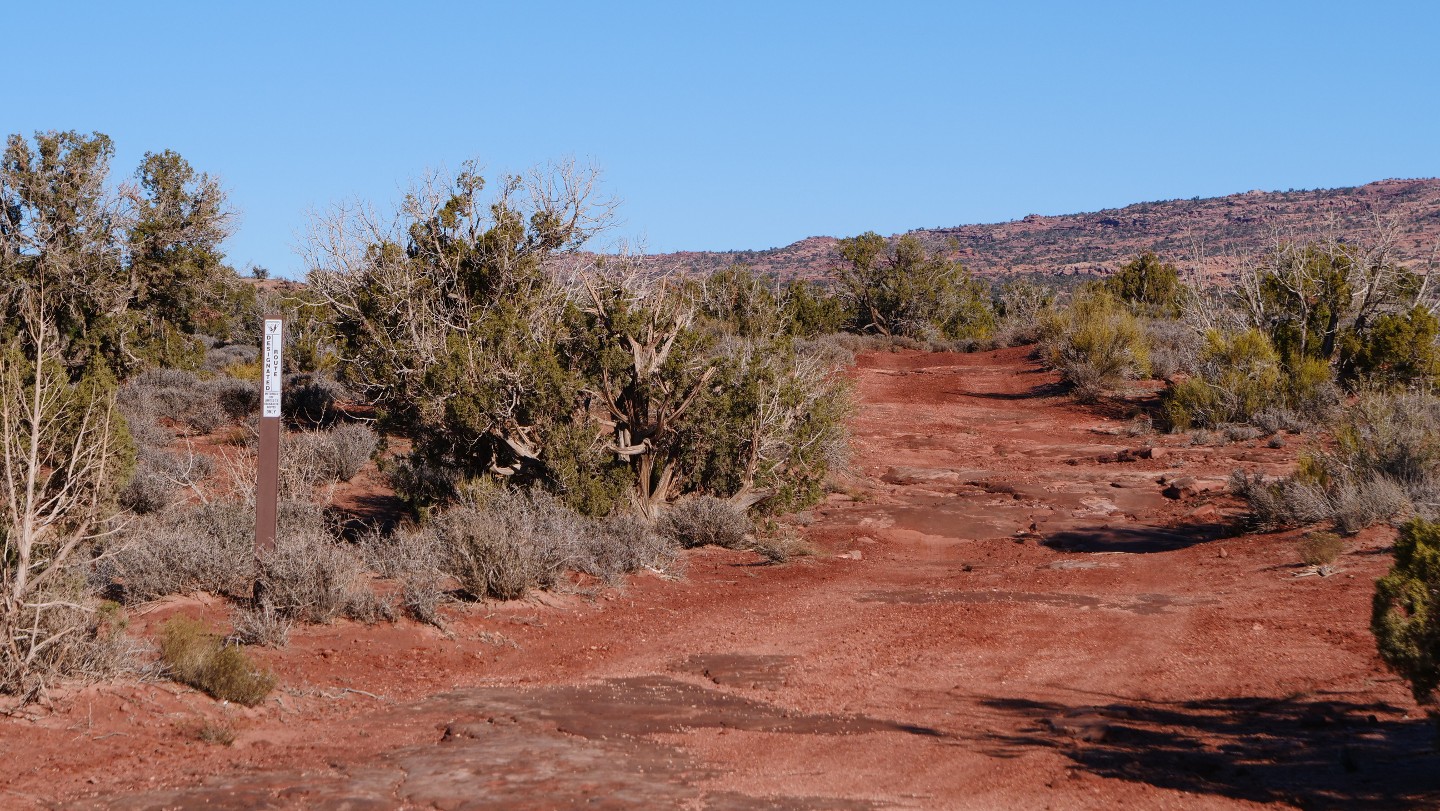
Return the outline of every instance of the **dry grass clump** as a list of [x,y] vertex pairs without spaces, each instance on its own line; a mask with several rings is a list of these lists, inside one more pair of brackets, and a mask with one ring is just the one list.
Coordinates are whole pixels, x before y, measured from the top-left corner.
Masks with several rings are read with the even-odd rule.
[[807,557],[815,554],[814,548],[794,527],[772,523],[751,538],[747,547],[774,563],[783,563],[798,557]]
[[660,531],[682,547],[689,548],[711,545],[734,549],[745,548],[755,528],[753,523],[744,509],[726,500],[710,496],[699,496],[675,502],[661,517],[658,523]]
[[1340,536],[1329,532],[1315,532],[1305,536],[1297,544],[1297,549],[1303,563],[1309,566],[1318,567],[1328,566],[1334,562],[1344,550],[1344,544]]
[[178,616],[166,622],[162,629],[160,644],[161,659],[168,674],[177,681],[199,689],[217,699],[252,706],[259,704],[274,688],[276,680],[273,675],[255,666],[242,648],[236,645],[226,645],[220,637],[207,629],[203,623],[188,617]]
[[225,746],[233,745],[236,738],[234,726],[227,721],[215,720],[205,720],[197,723],[182,727],[182,730],[200,742],[212,745]]
[[1316,484],[1295,478],[1266,479],[1261,473],[1249,474],[1242,470],[1236,470],[1232,474],[1229,484],[1232,492],[1245,499],[1251,506],[1253,523],[1261,530],[1270,531],[1322,522],[1332,517],[1335,512],[1334,504],[1324,488]]

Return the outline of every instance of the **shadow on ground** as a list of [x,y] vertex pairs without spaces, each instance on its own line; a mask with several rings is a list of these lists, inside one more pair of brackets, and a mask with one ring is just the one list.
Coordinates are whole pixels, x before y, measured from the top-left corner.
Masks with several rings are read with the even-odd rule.
[[1110,526],[1066,530],[1045,535],[1044,545],[1067,552],[1090,553],[1106,552],[1151,553],[1173,551],[1231,536],[1234,532],[1225,523],[1214,522],[1188,525],[1180,527],[1159,527],[1142,525]]
[[1014,698],[981,698],[980,704],[1003,715],[1022,717],[1020,732],[991,735],[988,749],[996,756],[1013,757],[1035,748],[1060,749],[1078,768],[1100,776],[1176,790],[1258,802],[1286,802],[1308,809],[1373,809],[1435,807],[1440,801],[1440,756],[1434,749],[1434,727],[1425,719],[1404,719],[1400,708],[1380,703],[1353,703],[1335,695],[1321,694],[1295,699],[1234,698],[1174,703],[1120,701],[1097,706],[1076,706]]

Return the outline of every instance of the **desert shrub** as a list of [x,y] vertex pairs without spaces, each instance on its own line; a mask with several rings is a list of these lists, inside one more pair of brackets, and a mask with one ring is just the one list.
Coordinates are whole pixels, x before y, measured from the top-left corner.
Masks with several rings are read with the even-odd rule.
[[1250,425],[1226,424],[1217,427],[1222,431],[1225,438],[1228,442],[1244,442],[1253,440],[1258,438],[1263,434],[1260,429]]
[[462,589],[475,598],[517,599],[533,588],[551,587],[561,572],[573,563],[586,527],[580,517],[567,509],[555,498],[539,492],[501,492],[481,507],[464,507],[453,509],[438,517],[433,524],[443,550],[445,570],[458,581]]
[[279,482],[280,498],[290,500],[309,500],[315,487],[324,482],[333,480],[330,476],[327,462],[325,457],[330,445],[328,438],[321,432],[302,431],[298,433],[286,433],[281,439]]
[[1375,476],[1356,483],[1342,481],[1333,487],[1335,510],[1334,518],[1337,529],[1348,535],[1356,533],[1367,527],[1386,521],[1411,509],[1412,503],[1405,489],[1393,480],[1382,476]]
[[391,456],[380,459],[380,468],[394,492],[422,515],[428,514],[430,505],[452,501],[458,494],[463,476],[457,466],[430,459],[422,453],[411,453],[403,456]]
[[1335,430],[1336,447],[1333,467],[1359,478],[1368,475],[1384,476],[1418,492],[1430,482],[1440,462],[1440,397],[1426,392],[1390,392],[1371,390],[1360,392]]
[[1423,306],[1417,306],[1405,312],[1383,313],[1364,329],[1348,333],[1342,340],[1340,359],[1342,374],[1348,379],[1360,379],[1379,386],[1400,386],[1431,383],[1440,375],[1440,347],[1436,344],[1440,333],[1440,319]]
[[119,491],[117,498],[119,504],[137,514],[145,514],[159,512],[174,504],[178,497],[178,487],[194,487],[214,472],[214,461],[208,456],[189,451],[183,455],[168,451],[142,446],[138,455],[135,473],[126,486]]
[[183,616],[177,616],[166,622],[162,629],[160,643],[161,659],[167,671],[175,680],[201,690],[214,698],[251,706],[259,704],[274,689],[276,678],[255,666],[240,646],[226,645],[218,635],[207,629],[202,622]]
[[154,416],[140,415],[132,412],[128,412],[122,407],[120,411],[126,422],[130,435],[138,450],[168,448],[176,439],[175,432],[160,424]]
[[1052,315],[1045,324],[1042,351],[1046,360],[1071,386],[1076,397],[1082,401],[1092,401],[1124,380],[1143,376],[1149,369],[1148,345],[1138,320],[1115,298],[1102,290],[1091,289],[1076,295],[1069,307]]
[[797,354],[814,358],[826,367],[838,369],[852,367],[855,363],[856,350],[845,339],[859,337],[831,333],[810,338],[797,338],[793,345]]
[[1232,491],[1246,500],[1252,510],[1254,523],[1258,528],[1268,531],[1317,523],[1330,519],[1335,514],[1335,506],[1325,488],[1318,484],[1294,478],[1282,478],[1267,480],[1261,473],[1250,475],[1238,470],[1231,475],[1230,486]]
[[814,549],[794,527],[777,523],[768,519],[751,537],[746,547],[774,563],[784,563],[794,558],[814,555]]
[[240,421],[259,413],[260,409],[260,388],[257,382],[237,379],[233,377],[220,377],[209,381],[208,386],[220,408],[229,420]]
[[[466,482],[489,478],[555,495],[571,507],[596,516],[638,504],[647,515],[688,492],[746,492],[769,505],[820,497],[813,483],[823,477],[825,439],[844,428],[830,419],[840,386],[838,375],[797,354],[773,293],[730,274],[731,284],[706,285],[676,278],[658,279],[624,257],[608,257],[580,277],[552,273],[553,256],[581,245],[604,220],[570,168],[547,174],[559,196],[532,195],[538,187],[511,177],[486,187],[472,165],[448,182],[436,181],[406,197],[392,228],[361,214],[341,230],[366,237],[352,250],[320,245],[310,280],[318,300],[334,303],[326,326],[336,354],[347,359],[336,371],[359,398],[377,406],[380,429],[402,431],[412,439],[412,459],[387,471],[421,510],[423,498],[457,499]],[[727,350],[737,344],[748,346],[744,359]],[[711,418],[722,411],[738,420],[717,423]]]
[[49,586],[31,596],[31,605],[0,618],[0,630],[8,644],[0,645],[0,693],[17,696],[23,701],[33,698],[41,688],[59,678],[99,679],[115,675],[131,665],[137,648],[125,633],[126,621],[123,613],[115,603],[99,603],[88,591],[83,573],[77,567],[52,580]]
[[1323,424],[1334,418],[1342,399],[1342,393],[1335,381],[1334,370],[1327,361],[1311,358],[1300,358],[1286,364],[1281,393],[1290,412],[1309,425]]
[[163,419],[182,429],[201,434],[209,433],[219,427],[225,414],[218,404],[214,391],[207,383],[192,372],[169,368],[160,368],[142,372],[127,382],[120,390],[118,405],[129,420],[142,422]]
[[207,350],[204,363],[204,369],[214,373],[222,373],[234,366],[252,364],[258,360],[260,352],[259,347],[245,344],[229,344],[221,343],[212,346]]
[[589,520],[587,529],[580,538],[580,553],[571,559],[571,566],[576,570],[614,584],[625,574],[643,569],[667,569],[674,559],[673,547],[668,538],[661,534],[652,523],[630,513],[616,513],[601,519]]
[[1167,421],[1175,430],[1187,430],[1194,426],[1217,427],[1226,423],[1246,423],[1263,410],[1274,405],[1281,387],[1282,371],[1278,356],[1264,334],[1254,330],[1230,334],[1212,330],[1205,335],[1196,374],[1171,387],[1166,393],[1163,408]]
[[[1249,500],[1262,524],[1275,528],[1333,519],[1340,530],[1348,534],[1413,510],[1423,516],[1432,514],[1440,504],[1440,484],[1435,473],[1440,461],[1440,398],[1424,392],[1389,392],[1372,390],[1361,393],[1339,419],[1334,429],[1334,447],[1301,455],[1299,471],[1291,478],[1265,483],[1248,479],[1236,489]],[[1237,484],[1245,476],[1237,472]]]
[[365,596],[372,594],[363,581],[361,559],[347,546],[336,541],[319,527],[311,526],[298,531],[278,532],[275,550],[260,557],[260,592],[278,617],[310,623],[328,623],[341,616],[352,616],[363,620],[372,619],[372,607]]
[[851,327],[861,333],[873,332],[922,340],[943,339],[988,339],[996,323],[988,289],[957,261],[946,260],[940,253],[927,251],[915,235],[904,235],[892,244],[872,231],[856,237],[839,240],[838,251],[848,264],[840,269],[840,295],[853,319]]
[[1003,283],[994,293],[994,308],[997,318],[997,323],[992,340],[993,345],[1001,347],[1035,343],[1041,339],[1045,318],[1055,305],[1056,291],[1048,287],[1043,287],[1025,279],[1015,279]]
[[1167,380],[1180,375],[1193,375],[1198,373],[1202,354],[1205,348],[1204,336],[1189,325],[1172,319],[1147,319],[1144,324],[1149,350],[1151,372],[1154,377]]
[[327,430],[307,432],[287,437],[288,448],[299,478],[312,483],[322,480],[349,481],[374,454],[379,444],[379,437],[370,427],[357,423],[346,423]]
[[788,325],[788,333],[803,338],[818,338],[840,332],[852,317],[841,297],[815,283],[803,280],[792,280],[786,287],[780,298],[781,309]]
[[1172,264],[1163,262],[1154,252],[1146,251],[1124,266],[1114,275],[1105,280],[1105,287],[1109,292],[1141,313],[1161,317],[1178,317],[1187,292],[1184,285],[1180,282],[1178,269]]
[[559,499],[544,493],[488,488],[477,499],[436,515],[419,529],[401,528],[388,537],[372,536],[361,545],[372,568],[401,583],[403,608],[418,620],[438,624],[436,612],[445,579],[451,578],[472,598],[517,599],[532,589],[554,587],[562,571],[578,571],[613,583],[622,575],[643,568],[665,568],[672,560],[671,543],[642,518],[622,513],[602,518],[585,517],[569,509]]
[[1302,562],[1310,566],[1327,566],[1333,563],[1344,550],[1344,543],[1337,534],[1326,532],[1316,532],[1305,535],[1297,544],[1297,550]]
[[1371,626],[1382,658],[1389,668],[1408,681],[1416,700],[1429,704],[1434,702],[1434,692],[1440,684],[1440,524],[1417,518],[1403,525],[1394,546],[1394,563],[1387,575],[1378,581],[1373,603]]
[[703,495],[679,501],[669,507],[659,521],[660,530],[682,547],[688,548],[712,545],[735,549],[744,548],[755,527],[745,510],[726,500]]
[[328,428],[344,417],[339,405],[349,399],[350,395],[342,385],[333,379],[315,374],[302,373],[287,376],[282,387],[282,415],[290,425],[305,428]]
[[241,603],[232,612],[233,638],[243,644],[276,647],[284,647],[288,644],[295,620],[279,609],[273,601],[263,598]]
[[158,472],[141,466],[135,473],[125,487],[120,490],[117,497],[119,505],[141,515],[162,511],[175,502],[177,496],[175,485]]
[[415,620],[437,626],[442,626],[438,608],[445,597],[445,557],[438,533],[431,527],[419,528],[403,526],[386,536],[376,531],[362,538],[358,547],[371,570],[398,583],[400,606]]
[[254,514],[244,503],[232,500],[217,500],[209,503],[168,510],[143,517],[130,525],[112,552],[97,563],[97,575],[102,584],[115,584],[126,601],[145,601],[168,595],[203,591],[235,597],[249,596],[253,571]]

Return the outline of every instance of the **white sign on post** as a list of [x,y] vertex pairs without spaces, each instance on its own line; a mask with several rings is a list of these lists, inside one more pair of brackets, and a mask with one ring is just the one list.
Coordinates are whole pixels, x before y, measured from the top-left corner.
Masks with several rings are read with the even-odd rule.
[[263,373],[262,398],[262,417],[281,417],[282,343],[282,319],[265,319],[264,324],[264,332],[262,357]]

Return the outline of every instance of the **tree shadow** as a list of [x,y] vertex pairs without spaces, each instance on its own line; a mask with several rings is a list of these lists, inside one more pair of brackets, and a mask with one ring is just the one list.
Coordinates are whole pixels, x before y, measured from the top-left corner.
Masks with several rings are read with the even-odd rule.
[[1160,527],[1144,525],[1104,526],[1091,529],[1067,530],[1045,535],[1043,543],[1047,546],[1066,552],[1091,553],[1106,552],[1151,553],[1173,551],[1227,537],[1232,534],[1231,527],[1222,521],[1173,527]]
[[345,506],[330,505],[325,510],[327,521],[340,536],[348,540],[354,540],[376,531],[386,535],[403,522],[414,518],[414,513],[407,502],[396,496],[386,493],[370,493],[352,497]]
[[1426,719],[1401,719],[1402,708],[1379,702],[1356,703],[1335,692],[1283,699],[1229,698],[1170,703],[1123,700],[1098,706],[1076,706],[1014,698],[980,698],[981,705],[1024,720],[1019,732],[987,736],[989,754],[1013,758],[1038,747],[1061,751],[1080,768],[1097,775],[1170,789],[1258,802],[1288,802],[1303,808],[1365,809],[1435,807],[1440,801],[1440,755],[1433,747],[1434,729]]
[[941,392],[947,396],[954,396],[1003,401],[1017,401],[1058,397],[1067,393],[1071,389],[1068,385],[1057,382],[1048,382],[1035,385],[1025,391],[1012,393],[1004,392],[986,392],[958,389]]

